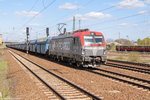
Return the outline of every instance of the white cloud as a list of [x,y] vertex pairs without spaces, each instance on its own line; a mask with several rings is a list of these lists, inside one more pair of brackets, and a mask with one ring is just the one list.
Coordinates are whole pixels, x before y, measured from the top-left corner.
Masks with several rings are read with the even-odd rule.
[[120,2],[116,5],[120,8],[127,9],[131,9],[145,7],[146,6],[143,1],[137,0],[124,0]]
[[15,12],[16,15],[24,17],[32,17],[38,14],[39,14],[39,12],[33,11],[28,12],[26,11],[21,11],[19,12]]
[[147,4],[150,4],[150,0],[145,0],[146,5]]
[[138,14],[149,14],[150,12],[145,10],[143,11],[138,12]]
[[138,24],[133,24],[127,23],[123,23],[118,25],[119,28],[126,27],[138,26]]
[[82,7],[69,3],[66,3],[58,7],[61,9],[74,10]]
[[105,14],[101,12],[91,12],[81,15],[82,14],[77,14],[74,16],[78,19],[85,20],[93,20],[100,19],[109,18],[113,15],[107,14]]
[[32,23],[34,24],[28,24],[31,26],[36,26],[36,27],[41,25],[37,23]]

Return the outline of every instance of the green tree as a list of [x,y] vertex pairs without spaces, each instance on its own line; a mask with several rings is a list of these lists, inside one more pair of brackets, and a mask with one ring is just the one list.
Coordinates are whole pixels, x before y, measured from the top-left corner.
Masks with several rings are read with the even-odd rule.
[[145,38],[142,40],[138,39],[137,41],[138,45],[145,46],[150,46],[150,38]]

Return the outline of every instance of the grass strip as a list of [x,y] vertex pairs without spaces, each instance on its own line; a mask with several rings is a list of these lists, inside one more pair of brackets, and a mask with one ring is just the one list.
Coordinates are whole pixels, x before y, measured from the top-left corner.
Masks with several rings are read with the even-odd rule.
[[5,56],[3,52],[4,51],[0,51],[0,100],[5,100],[3,99],[8,98],[10,92],[9,85],[9,80],[7,80],[8,69],[7,65],[7,61],[6,61],[4,56]]

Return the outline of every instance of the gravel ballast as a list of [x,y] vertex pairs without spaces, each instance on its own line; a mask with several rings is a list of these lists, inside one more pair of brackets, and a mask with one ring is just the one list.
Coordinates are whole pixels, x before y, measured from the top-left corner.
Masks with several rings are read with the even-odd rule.
[[[68,67],[54,62],[49,61],[45,59],[42,59],[38,57],[36,57],[32,55],[28,55],[22,52],[18,51],[16,52],[24,56],[29,58],[31,60],[43,66],[51,71],[56,73],[56,74],[60,75],[65,78],[78,85],[87,90],[89,90],[88,91],[100,96],[101,97],[105,100],[149,100],[150,96],[150,91],[142,89],[143,88],[139,88],[135,86],[134,86],[124,83],[108,78],[98,75],[93,74],[84,70],[73,68]],[[133,71],[129,71],[123,70],[127,72],[125,73],[128,74],[129,76],[131,72],[132,74],[131,75],[138,76],[137,73],[132,73],[132,72]],[[114,69],[114,71],[116,70],[117,72],[117,69]],[[113,69],[109,69],[112,70],[113,72]],[[101,67],[103,67],[102,65]],[[106,67],[105,65],[104,67]],[[140,76],[141,78],[141,75]]]
[[48,100],[45,95],[35,83],[31,78],[20,66],[14,59],[6,50],[5,53],[6,54],[8,63],[9,71],[8,77],[11,81],[10,87],[11,89],[11,99],[13,100],[17,99],[18,100]]

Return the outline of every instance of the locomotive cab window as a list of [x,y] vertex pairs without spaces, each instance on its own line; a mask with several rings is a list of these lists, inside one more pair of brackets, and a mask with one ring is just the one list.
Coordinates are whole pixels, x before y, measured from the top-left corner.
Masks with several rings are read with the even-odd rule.
[[103,36],[93,35],[95,36],[91,35],[85,35],[84,38],[85,45],[90,44],[103,44],[104,43],[103,38]]
[[104,40],[103,42],[103,37],[101,36],[95,36],[95,42],[98,43],[103,44]]
[[90,36],[84,36],[84,40],[85,44],[93,44],[94,42],[93,36],[89,35]]

